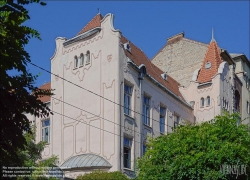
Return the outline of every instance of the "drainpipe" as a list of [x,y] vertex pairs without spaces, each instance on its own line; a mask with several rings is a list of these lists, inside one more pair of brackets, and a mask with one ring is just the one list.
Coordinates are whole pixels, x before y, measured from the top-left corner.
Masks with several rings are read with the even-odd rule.
[[121,81],[120,86],[120,104],[119,102],[120,106],[120,123],[119,132],[120,130],[119,135],[120,135],[119,148],[119,157],[118,162],[119,160],[119,166],[120,166],[119,168],[122,173],[122,162],[121,157],[122,153],[120,152],[122,152],[121,145],[123,141],[122,134],[122,127],[121,129],[122,123],[122,105],[121,107],[122,100],[122,96],[123,98],[122,93],[122,89],[123,81]]
[[[139,67],[139,78],[138,76],[139,81],[140,95],[139,94],[140,98],[140,114],[142,114],[143,110],[142,99],[142,82],[146,74],[146,68],[144,64],[141,64]],[[139,137],[140,135],[139,151],[140,153],[139,154],[141,158],[143,154],[142,150],[143,136],[142,137],[143,129],[143,119],[142,115],[139,116],[141,116],[140,119],[140,132]]]

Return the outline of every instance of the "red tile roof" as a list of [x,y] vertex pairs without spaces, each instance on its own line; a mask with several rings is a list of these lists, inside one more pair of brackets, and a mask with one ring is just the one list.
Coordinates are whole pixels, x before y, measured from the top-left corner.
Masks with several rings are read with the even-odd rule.
[[[43,85],[38,88],[40,89],[49,89],[47,90],[51,89],[51,82],[47,82],[49,83],[43,84]],[[37,99],[39,99],[43,102],[47,102],[50,101],[50,96],[43,96],[39,98]]]
[[89,21],[89,23],[76,35],[79,35],[92,29],[97,27],[101,27],[101,22],[99,21],[101,21],[103,17],[102,15],[98,13],[93,19]]
[[[130,41],[129,44],[131,48],[131,52],[128,51],[124,49],[124,51],[127,57],[131,59],[137,66],[139,66],[143,63],[146,67],[147,73],[156,80],[169,90],[176,95],[180,97],[184,100],[184,99],[179,90],[179,83],[171,77],[168,74],[167,80],[164,80],[161,76],[164,72],[154,65],[142,51],[132,43]],[[123,44],[128,42],[129,40],[127,39],[123,36],[121,36],[121,43]]]
[[[216,42],[217,41],[211,41],[209,45],[204,59],[202,65],[202,66],[199,73],[197,80],[199,83],[203,83],[211,81],[213,76],[217,74],[218,70],[218,69],[220,65],[223,61],[221,57],[220,58],[220,53],[221,53],[219,48]],[[212,63],[211,64],[211,68],[207,69],[205,68],[205,64],[208,62]]]

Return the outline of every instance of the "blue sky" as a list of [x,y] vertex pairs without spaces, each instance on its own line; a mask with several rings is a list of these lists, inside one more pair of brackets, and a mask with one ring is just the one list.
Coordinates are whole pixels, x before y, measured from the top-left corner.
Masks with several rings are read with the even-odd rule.
[[[144,51],[150,59],[166,44],[167,38],[184,31],[185,37],[205,43],[209,43],[211,39],[211,32],[214,27],[214,35],[216,40],[220,47],[226,49],[231,53],[244,53],[249,59],[249,1],[243,1],[239,2],[235,1],[220,2],[214,1],[207,1],[203,2],[199,1],[159,1],[155,2],[151,1],[137,1],[117,2],[107,1],[103,2],[67,1],[47,1],[47,6],[41,6],[37,4],[28,5],[27,8],[30,12],[31,19],[24,24],[39,31],[43,41],[32,39],[26,49],[30,54],[32,62],[46,69],[50,70],[50,58],[54,54],[55,48],[55,38],[60,37],[73,38],[98,12],[99,7],[101,12],[104,17],[107,13],[111,13],[115,15],[114,27],[122,32],[123,35]],[[50,74],[30,65],[29,66],[30,71],[35,74],[41,72],[41,76],[37,80],[36,85],[39,86],[50,81]]]

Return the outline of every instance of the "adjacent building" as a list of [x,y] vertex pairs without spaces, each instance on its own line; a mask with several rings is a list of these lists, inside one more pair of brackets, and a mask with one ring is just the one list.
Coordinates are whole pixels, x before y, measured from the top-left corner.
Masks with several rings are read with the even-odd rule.
[[169,38],[165,46],[153,57],[152,62],[163,71],[177,80],[181,85],[180,90],[187,101],[188,101],[193,105],[195,120],[199,122],[210,120],[217,115],[222,113],[224,111],[235,112],[239,112],[244,120],[243,123],[249,124],[250,114],[248,113],[250,97],[249,96],[249,85],[247,84],[249,80],[249,75],[247,75],[250,67],[249,65],[249,61],[245,55],[241,54],[229,54],[225,49],[221,49],[213,37],[210,44],[201,43],[184,37],[184,33],[181,33]]

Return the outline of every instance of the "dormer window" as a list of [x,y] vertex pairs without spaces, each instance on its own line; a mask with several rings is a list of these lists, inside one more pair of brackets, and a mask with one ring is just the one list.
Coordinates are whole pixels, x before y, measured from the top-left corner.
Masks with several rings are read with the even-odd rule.
[[130,52],[131,52],[131,48],[129,42],[129,40],[127,43],[123,44],[124,48],[125,49]]
[[91,52],[87,51],[86,56],[86,64],[89,64],[90,62],[90,53]]
[[78,59],[76,55],[74,58],[74,68],[77,68],[78,66]]
[[162,75],[161,73],[161,77],[165,80],[167,80],[167,73],[163,73]]
[[80,66],[83,66],[84,64],[84,56],[82,52],[80,55]]
[[211,63],[210,62],[206,62],[205,67],[206,69],[210,69],[211,67]]

